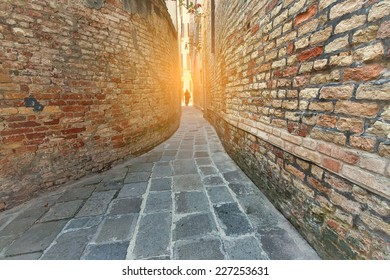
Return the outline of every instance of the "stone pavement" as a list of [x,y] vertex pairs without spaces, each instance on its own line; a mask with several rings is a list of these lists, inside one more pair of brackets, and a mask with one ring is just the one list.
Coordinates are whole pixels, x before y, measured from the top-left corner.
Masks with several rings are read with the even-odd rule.
[[177,132],[168,140],[144,155],[129,160],[104,173],[92,176],[44,195],[27,203],[0,214],[0,259],[189,259],[319,259],[317,254],[236,165],[225,152],[214,130],[202,117],[201,112],[192,107],[184,107],[181,125]]

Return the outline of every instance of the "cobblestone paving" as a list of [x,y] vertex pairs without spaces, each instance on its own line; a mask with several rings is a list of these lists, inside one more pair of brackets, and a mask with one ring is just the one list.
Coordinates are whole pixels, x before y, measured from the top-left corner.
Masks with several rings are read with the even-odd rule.
[[214,130],[195,108],[183,108],[182,125],[171,138],[146,154],[129,160],[104,173],[89,177],[55,191],[46,194],[25,204],[0,214],[0,259],[7,259],[200,259],[318,259],[317,254],[236,165],[225,152]]

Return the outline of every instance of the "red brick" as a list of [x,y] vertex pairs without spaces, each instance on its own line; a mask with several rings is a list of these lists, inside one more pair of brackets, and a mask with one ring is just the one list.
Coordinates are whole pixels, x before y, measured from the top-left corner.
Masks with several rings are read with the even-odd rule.
[[259,24],[255,24],[257,25],[252,26],[251,30],[251,34],[254,35],[256,34],[254,33],[258,33],[257,32],[260,28]]
[[309,131],[309,127],[305,124],[301,123],[289,122],[288,125],[288,132],[291,134],[300,136],[305,137],[308,135]]
[[323,47],[322,46],[318,46],[301,52],[298,56],[298,60],[302,62],[302,61],[306,61],[319,56],[321,55],[323,51]]
[[287,171],[288,171],[295,176],[301,179],[302,180],[304,180],[305,176],[304,172],[303,172],[299,170],[293,166],[289,164],[286,164],[286,167],[285,167]]
[[63,130],[62,129],[62,133],[66,135],[71,134],[76,134],[84,131],[87,129],[84,127],[80,127],[82,128],[74,128]]
[[349,80],[358,81],[368,81],[376,79],[379,77],[384,68],[382,65],[376,64],[372,64],[374,65],[369,65],[361,67],[351,68],[345,69],[344,71],[343,80],[346,81],[351,81]]
[[319,192],[324,193],[328,195],[331,193],[330,189],[326,188],[321,182],[312,177],[308,176],[307,179],[308,183],[313,187],[319,191]]
[[29,127],[33,127],[40,126],[41,124],[34,121],[28,121],[26,122],[20,122],[10,123],[9,126],[11,128],[18,128]]
[[331,171],[338,172],[340,171],[340,165],[341,167],[340,161],[332,159],[333,158],[326,157],[324,156],[322,160],[322,163],[323,167],[324,167],[331,170]]
[[301,13],[295,17],[294,26],[296,26],[303,22],[307,21],[309,19],[315,16],[317,12],[317,5],[315,4],[308,8],[305,12]]

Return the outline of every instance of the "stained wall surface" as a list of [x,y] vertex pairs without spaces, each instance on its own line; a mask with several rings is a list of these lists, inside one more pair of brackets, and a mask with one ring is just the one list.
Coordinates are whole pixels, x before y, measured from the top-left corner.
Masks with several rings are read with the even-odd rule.
[[[213,123],[227,150],[272,202],[299,230],[324,258],[359,259],[390,259],[390,98],[389,67],[390,1],[342,0],[322,0],[214,1],[208,0],[204,2],[203,28],[206,93],[205,115]],[[212,12],[213,1],[216,8]]]
[[[180,105],[180,72],[178,58],[177,35],[163,1],[157,0],[138,1],[132,0],[71,0],[1,0],[0,5],[0,202],[5,202],[10,207],[24,200],[37,191],[79,178],[90,173],[106,169],[122,159],[146,151],[170,136],[178,126],[181,112]],[[44,106],[41,112],[38,107],[25,107],[25,97],[34,97],[37,102]]]

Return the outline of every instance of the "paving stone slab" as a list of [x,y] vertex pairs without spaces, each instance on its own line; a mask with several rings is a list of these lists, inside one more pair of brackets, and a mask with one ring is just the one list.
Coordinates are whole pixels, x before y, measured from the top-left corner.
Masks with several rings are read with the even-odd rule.
[[129,241],[133,235],[134,229],[136,225],[138,217],[138,214],[133,214],[131,215],[127,215],[112,217],[106,217],[103,221],[99,228],[97,235],[93,243],[110,243],[120,241]]
[[209,196],[210,200],[213,204],[218,204],[223,203],[234,202],[234,200],[227,187],[225,186],[215,186],[211,187],[207,187],[207,192]]
[[125,176],[124,184],[140,182],[144,182],[148,181],[151,175],[151,172],[131,172],[133,173],[128,173],[126,177]]
[[98,226],[96,226],[86,229],[82,229],[63,233],[58,236],[50,247],[44,253],[40,259],[47,260],[77,260],[81,257],[84,250],[96,232]]
[[150,213],[167,211],[171,211],[172,209],[172,193],[169,191],[163,191],[159,192],[150,192],[146,201],[144,212],[146,213]]
[[194,155],[195,158],[207,158],[209,157],[209,153],[205,151],[196,151]]
[[114,243],[106,244],[88,245],[82,258],[82,259],[89,260],[125,260],[126,258],[127,249],[129,245],[129,242],[118,242]]
[[75,217],[96,216],[101,215],[105,213],[109,204],[113,198],[116,193],[116,191],[108,191],[104,192],[96,192],[92,194],[90,198],[86,201],[84,205],[81,209]]
[[245,183],[229,183],[228,185],[229,187],[237,196],[246,195],[256,194],[260,192],[258,189],[254,189],[257,187],[251,187],[249,184]]
[[237,168],[236,164],[232,162],[227,161],[225,162],[215,162],[215,164],[218,170],[222,173],[228,172],[235,171]]
[[135,259],[143,258],[147,258],[155,256],[168,255],[169,253],[171,230],[171,213],[166,212],[164,213],[159,213],[149,214],[142,217],[140,223],[138,233],[136,237],[134,251],[130,252]]
[[174,192],[192,191],[195,190],[203,190],[203,186],[201,178],[199,175],[192,174],[190,175],[173,176],[173,188]]
[[103,219],[102,216],[96,216],[92,217],[88,217],[77,219],[73,219],[69,221],[64,230],[71,230],[82,229],[86,229],[99,225]]
[[267,260],[268,258],[267,254],[261,249],[259,242],[255,237],[250,236],[243,238],[226,240],[224,241],[226,252],[228,253],[230,260]]
[[6,256],[5,260],[37,260],[41,257],[42,253],[40,252],[36,252],[38,253],[32,253],[19,255],[7,257]]
[[136,183],[133,183],[125,184],[123,188],[120,191],[118,195],[118,198],[133,197],[140,197],[145,194],[148,184],[148,182],[140,182]]
[[[173,174],[173,170],[169,162],[159,162],[155,164],[155,165],[152,172],[152,178],[166,177],[174,175]],[[170,158],[169,160],[171,160]]]
[[216,226],[212,218],[210,213],[203,213],[199,214],[193,214],[180,218],[178,221],[174,222],[173,240],[177,240],[190,239],[198,238],[206,235],[210,235],[211,233],[216,232]]
[[285,219],[265,197],[261,194],[257,193],[258,194],[251,194],[238,196],[237,198],[244,211],[247,215],[253,226],[257,229],[268,229],[272,228],[277,227],[279,223],[283,222]]
[[202,179],[204,185],[209,186],[216,186],[223,185],[225,184],[224,180],[220,176],[212,175],[213,176],[208,176]]
[[236,168],[236,170],[223,173],[223,175],[226,181],[227,181],[230,183],[241,183],[245,181],[249,182],[249,180],[245,174],[240,170],[237,170]]
[[208,166],[212,164],[212,160],[209,158],[197,158],[196,160],[196,164],[199,166]]
[[245,214],[241,211],[236,203],[226,203],[228,204],[217,205],[213,206],[215,211],[222,228],[227,236],[235,236],[249,233],[254,232]]
[[172,178],[160,178],[156,179],[152,179],[151,182],[150,191],[164,191],[171,190],[172,188]]
[[175,175],[179,175],[194,174],[198,174],[197,168],[193,159],[190,159],[186,160],[175,160],[173,163],[174,176]]
[[155,163],[141,163],[139,164],[133,164],[129,166],[128,167],[128,171],[129,173],[138,172],[151,172],[153,168],[154,164]]
[[44,222],[56,220],[67,219],[72,218],[77,212],[80,208],[84,201],[82,200],[76,200],[74,201],[60,202],[52,206],[49,210],[40,220],[40,222]]
[[175,209],[176,213],[180,213],[181,214],[186,213],[201,212],[208,211],[209,207],[209,204],[206,195],[202,192],[181,192],[175,194]]
[[99,183],[96,187],[95,191],[98,192],[114,190],[120,190],[123,186],[123,179],[117,181],[113,180],[108,180],[104,182]]
[[199,169],[200,170],[202,175],[205,176],[213,175],[218,173],[218,171],[215,167],[211,166],[200,166]]
[[179,150],[179,151],[176,157],[178,159],[192,159],[194,154],[193,150],[192,149],[190,150]]
[[20,235],[28,229],[36,222],[38,218],[34,217],[30,217],[32,218],[26,218],[20,219],[18,218],[9,223],[4,229],[0,231],[0,237],[5,236],[10,236],[8,235],[14,236],[18,236]]
[[266,230],[262,231],[262,229],[259,234],[263,249],[268,255],[270,259],[275,260],[285,260],[302,259],[306,259],[303,253],[290,236],[288,232],[280,228]]
[[200,239],[200,240],[189,242],[175,242],[174,247],[174,259],[181,260],[220,260],[227,259],[223,253],[222,244],[219,239],[212,239],[206,240]]
[[139,213],[141,209],[142,199],[141,197],[138,197],[134,198],[130,198],[116,199],[111,202],[108,212],[109,215],[117,215],[135,213]]
[[6,252],[7,256],[22,254],[31,253],[45,250],[51,243],[64,227],[67,222],[66,220],[57,221],[49,222],[45,223],[35,224],[10,246]]
[[176,156],[178,151],[177,150],[177,149],[168,150],[170,149],[166,150],[163,152],[163,156],[174,156],[172,157]]
[[76,200],[85,199],[89,198],[96,187],[96,185],[89,185],[83,187],[73,188],[66,191],[58,200],[58,202],[63,202]]

